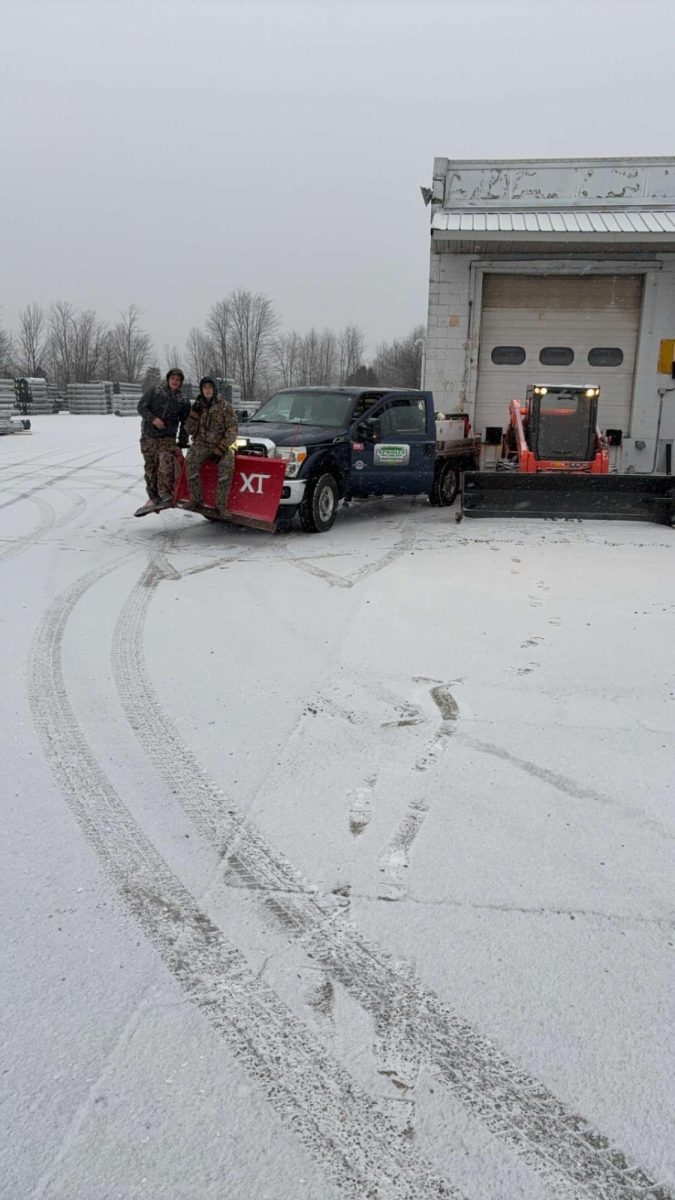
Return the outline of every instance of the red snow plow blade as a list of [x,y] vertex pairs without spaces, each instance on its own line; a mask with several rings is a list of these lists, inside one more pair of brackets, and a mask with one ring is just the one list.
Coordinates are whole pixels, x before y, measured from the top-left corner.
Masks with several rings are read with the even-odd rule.
[[[216,462],[206,462],[200,470],[204,505],[197,510],[212,520],[221,520],[271,532],[275,530],[276,518],[283,487],[286,465],[284,461],[236,453],[235,468],[229,496],[226,516],[221,517],[215,508],[218,467]],[[184,462],[183,463],[173,497],[173,505],[177,506],[190,498]]]

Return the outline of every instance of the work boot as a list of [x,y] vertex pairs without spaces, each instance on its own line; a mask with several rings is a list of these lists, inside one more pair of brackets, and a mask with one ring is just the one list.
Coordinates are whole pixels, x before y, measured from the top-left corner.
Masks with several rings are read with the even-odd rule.
[[189,499],[181,502],[181,507],[185,510],[190,511],[194,511],[202,506],[202,501],[194,498]]

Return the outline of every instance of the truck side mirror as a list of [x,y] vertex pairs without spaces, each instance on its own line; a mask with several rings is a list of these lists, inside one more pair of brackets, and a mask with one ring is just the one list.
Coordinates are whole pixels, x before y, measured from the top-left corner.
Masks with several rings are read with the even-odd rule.
[[375,441],[379,438],[380,430],[380,421],[376,418],[367,418],[357,425],[357,434],[363,440]]

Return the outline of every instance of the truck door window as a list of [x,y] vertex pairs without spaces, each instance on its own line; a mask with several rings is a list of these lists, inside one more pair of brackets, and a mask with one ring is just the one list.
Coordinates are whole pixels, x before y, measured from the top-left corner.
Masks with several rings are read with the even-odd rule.
[[365,393],[359,397],[355,405],[352,415],[352,421],[359,421],[373,406],[379,398],[379,395],[373,395]]
[[399,397],[386,404],[382,411],[378,414],[380,423],[380,436],[383,441],[389,438],[404,438],[412,434],[425,433],[425,410],[424,401],[418,397]]

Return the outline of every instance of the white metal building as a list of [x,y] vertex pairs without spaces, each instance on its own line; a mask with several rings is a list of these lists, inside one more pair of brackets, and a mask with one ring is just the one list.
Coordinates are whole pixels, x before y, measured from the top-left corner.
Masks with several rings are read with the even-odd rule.
[[437,158],[431,194],[431,246],[428,326],[425,351],[425,386],[433,390],[439,411],[469,411],[476,432],[506,425],[510,398],[524,395],[528,383],[561,381],[601,386],[600,428],[623,431],[619,469],[640,471],[663,470],[664,444],[675,437],[675,381],[672,368],[675,345],[675,159],[572,160],[455,162]]

